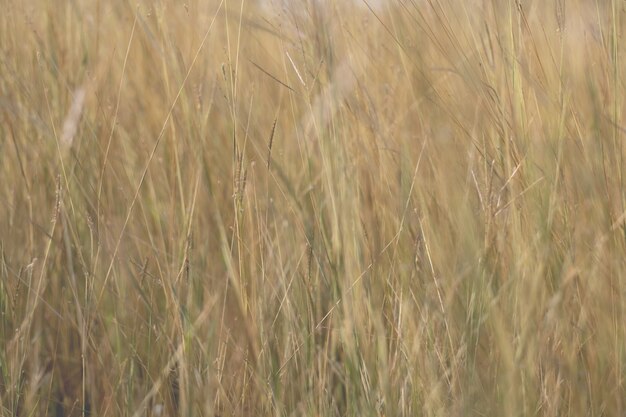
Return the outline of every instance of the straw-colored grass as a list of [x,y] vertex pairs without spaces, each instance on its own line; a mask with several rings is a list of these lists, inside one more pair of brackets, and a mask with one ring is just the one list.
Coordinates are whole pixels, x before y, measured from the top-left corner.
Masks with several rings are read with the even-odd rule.
[[626,416],[626,223],[624,79],[626,75],[623,1],[614,0],[531,1],[391,0],[381,5],[335,0],[256,3],[252,0],[172,1],[0,1],[0,416]]

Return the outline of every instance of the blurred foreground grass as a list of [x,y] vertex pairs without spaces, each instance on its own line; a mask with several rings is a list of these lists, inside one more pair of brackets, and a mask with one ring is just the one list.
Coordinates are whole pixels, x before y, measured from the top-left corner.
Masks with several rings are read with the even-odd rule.
[[1,0],[0,31],[0,415],[5,416],[622,416],[626,414],[626,226],[624,80],[624,5],[622,1],[390,1],[380,9],[341,1],[256,4],[252,1],[29,1]]

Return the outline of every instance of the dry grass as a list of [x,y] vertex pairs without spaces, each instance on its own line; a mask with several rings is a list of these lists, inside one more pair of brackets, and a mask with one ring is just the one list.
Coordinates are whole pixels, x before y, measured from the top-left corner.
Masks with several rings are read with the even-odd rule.
[[626,194],[624,184],[624,5],[618,0],[529,1],[391,0],[382,8],[356,7],[346,1],[275,2],[266,7],[244,0],[174,2],[3,0],[0,5],[0,416],[626,416],[626,305]]

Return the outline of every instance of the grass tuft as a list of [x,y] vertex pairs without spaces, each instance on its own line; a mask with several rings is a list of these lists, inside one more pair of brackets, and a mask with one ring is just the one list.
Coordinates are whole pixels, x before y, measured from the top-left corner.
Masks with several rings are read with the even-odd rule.
[[626,414],[626,194],[624,186],[624,7],[618,0],[553,2],[439,1],[170,1],[129,3],[121,0],[65,2],[7,0],[1,3],[0,31],[0,416],[387,416],[618,416]]

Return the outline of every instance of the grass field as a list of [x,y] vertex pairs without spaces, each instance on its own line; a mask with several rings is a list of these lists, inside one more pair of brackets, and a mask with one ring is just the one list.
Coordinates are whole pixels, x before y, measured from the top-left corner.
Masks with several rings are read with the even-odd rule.
[[626,4],[617,0],[530,1],[394,0],[378,5],[337,0],[253,1],[0,0],[0,416],[378,416],[626,416],[626,222],[624,81],[626,77]]

